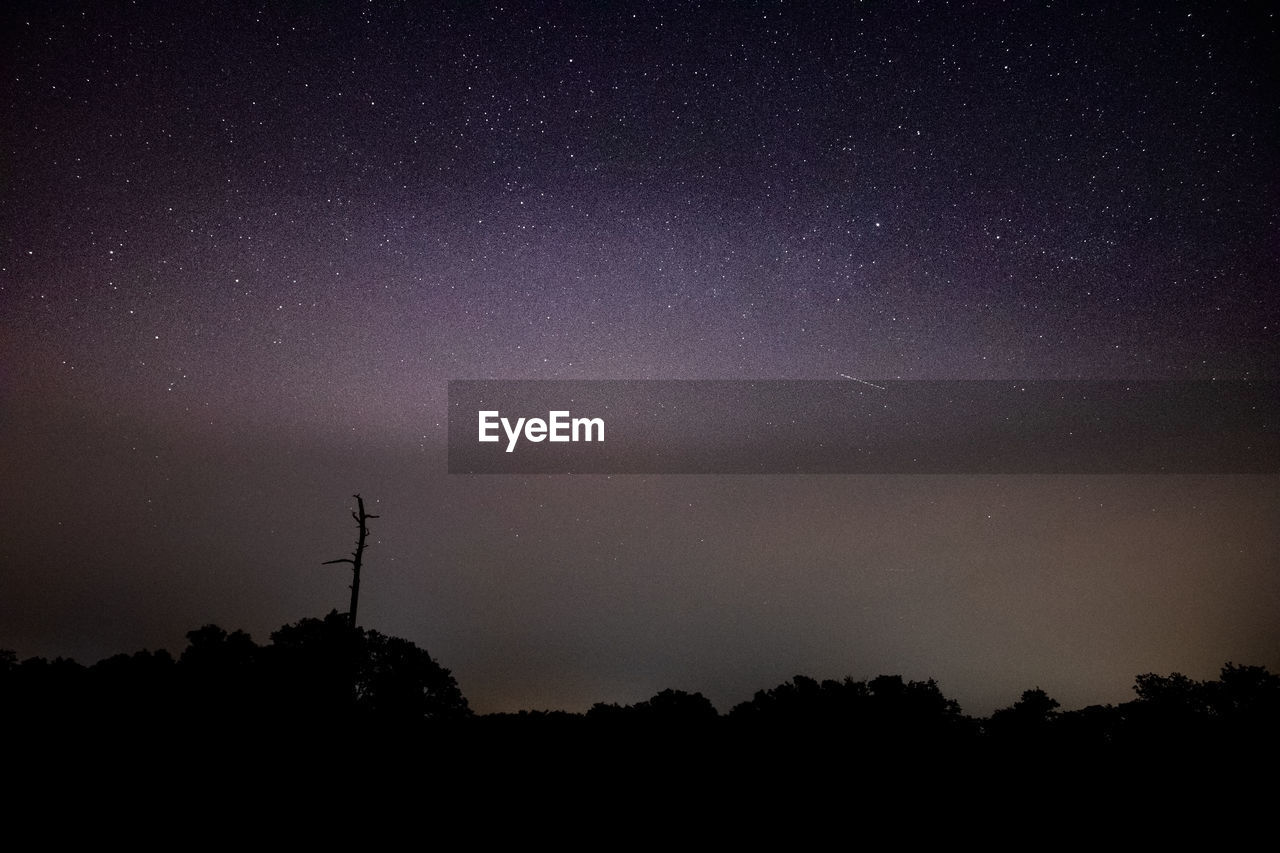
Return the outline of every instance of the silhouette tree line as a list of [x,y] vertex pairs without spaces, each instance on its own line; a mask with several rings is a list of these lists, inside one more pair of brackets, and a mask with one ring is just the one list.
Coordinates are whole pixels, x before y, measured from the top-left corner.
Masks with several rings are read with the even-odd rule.
[[383,798],[426,793],[438,803],[485,801],[561,796],[589,802],[653,801],[705,804],[708,790],[744,809],[776,809],[783,801],[806,813],[817,802],[834,811],[855,800],[866,813],[892,813],[914,802],[978,813],[996,799],[1029,813],[1069,803],[1128,803],[1135,789],[1170,802],[1195,796],[1244,801],[1252,795],[1247,773],[1280,757],[1280,678],[1261,667],[1226,664],[1216,680],[1197,681],[1180,674],[1137,676],[1133,701],[1066,712],[1039,687],[985,718],[967,716],[933,681],[910,681],[898,676],[820,681],[799,675],[720,714],[703,694],[668,689],[636,704],[598,703],[582,714],[555,710],[474,715],[449,671],[410,641],[351,626],[349,615],[336,612],[281,627],[262,645],[245,633],[208,625],[187,634],[188,645],[176,659],[164,650],[115,655],[88,667],[64,658],[18,660],[14,652],[0,652],[0,710],[11,777],[25,779],[32,790],[66,790],[69,768],[109,790],[120,771],[146,775],[152,796],[169,796],[163,780],[174,779],[194,802],[245,795],[250,778],[313,809],[343,791],[375,811],[386,808]]
[[323,619],[306,618],[272,632],[268,645],[259,645],[246,633],[208,625],[187,634],[188,645],[177,659],[164,650],[119,654],[87,667],[68,658],[18,660],[13,651],[0,651],[0,712],[10,730],[58,730],[79,735],[161,732],[171,735],[198,732],[201,738],[231,738],[318,729],[336,724],[375,721],[381,726],[455,721],[471,717],[471,711],[454,678],[425,651],[407,640],[351,626],[348,615],[334,611]]
[[214,720],[221,731],[323,726],[363,721],[400,730],[467,721],[475,733],[502,738],[539,737],[552,732],[626,737],[769,738],[776,736],[826,749],[953,749],[1117,750],[1156,747],[1176,740],[1180,748],[1223,749],[1244,744],[1276,746],[1280,724],[1280,677],[1259,666],[1224,665],[1217,680],[1195,681],[1179,673],[1138,675],[1131,702],[1065,711],[1040,688],[1025,691],[1017,701],[983,719],[968,716],[931,681],[907,681],[899,676],[821,681],[799,675],[720,714],[703,694],[667,689],[636,705],[598,703],[584,713],[531,711],[474,716],[451,673],[411,641],[352,626],[348,616],[334,611],[323,619],[307,618],[274,631],[267,645],[258,645],[247,633],[208,625],[187,633],[188,645],[177,659],[164,650],[119,654],[87,667],[68,658],[19,660],[14,652],[0,649],[0,710],[11,727],[75,726],[79,731],[145,727],[171,729]]

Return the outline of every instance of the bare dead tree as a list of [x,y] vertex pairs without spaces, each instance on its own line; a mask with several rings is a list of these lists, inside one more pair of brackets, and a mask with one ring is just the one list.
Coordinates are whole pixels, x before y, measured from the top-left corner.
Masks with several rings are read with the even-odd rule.
[[359,510],[350,513],[359,525],[359,532],[357,546],[351,557],[343,558],[327,561],[321,565],[348,563],[352,565],[353,577],[350,587],[351,593],[349,616],[349,624],[352,629],[356,628],[357,610],[362,560],[368,534],[367,521],[381,516],[366,513],[362,497],[358,494],[354,494]]

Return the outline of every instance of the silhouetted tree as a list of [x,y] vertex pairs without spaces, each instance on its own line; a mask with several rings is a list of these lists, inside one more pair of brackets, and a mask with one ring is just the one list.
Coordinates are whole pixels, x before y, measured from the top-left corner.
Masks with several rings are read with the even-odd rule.
[[341,716],[353,713],[372,714],[385,721],[434,720],[455,719],[470,716],[470,709],[449,670],[440,666],[427,652],[406,640],[352,627],[342,615],[333,610],[323,620],[308,618],[274,632],[266,655],[277,686],[284,691],[280,698],[296,712],[312,718]]
[[714,720],[720,717],[711,701],[699,692],[689,693],[680,690],[666,689],[657,694],[645,703],[648,713],[662,720],[687,724],[695,724]]
[[1280,720],[1280,677],[1259,666],[1237,666],[1229,662],[1221,670],[1219,680],[1211,692],[1210,701],[1218,716],[1246,721]]
[[1167,676],[1159,676],[1151,672],[1136,677],[1134,689],[1141,701],[1169,712],[1193,714],[1203,713],[1208,709],[1206,683],[1195,681],[1180,673],[1175,672]]
[[9,671],[5,680],[9,685],[0,707],[0,712],[11,719],[46,727],[82,723],[88,710],[92,710],[90,680],[87,668],[72,659],[58,657],[51,661],[42,657],[33,657],[25,660]]
[[254,663],[259,649],[248,634],[240,630],[229,634],[217,625],[210,624],[187,633],[188,645],[178,660],[183,665],[195,668],[210,668],[216,670],[225,670],[231,668],[245,669]]
[[751,701],[735,706],[728,716],[734,727],[755,737],[773,738],[775,749],[787,743],[827,752],[836,751],[867,758],[873,756],[884,758],[922,752],[961,743],[976,734],[971,721],[964,717],[957,703],[943,695],[935,681],[906,681],[898,675],[882,675],[868,682],[851,679],[818,681],[801,675],[771,690],[758,691]]
[[357,625],[357,611],[361,570],[363,553],[365,549],[368,533],[367,521],[381,516],[366,513],[362,497],[358,494],[354,494],[359,509],[351,513],[359,528],[357,547],[350,558],[343,558],[327,561],[322,565],[342,563],[352,564],[353,578],[350,586],[351,592],[349,615],[349,625],[353,630]]
[[216,720],[219,726],[243,723],[262,712],[266,677],[262,670],[260,656],[261,650],[248,634],[239,630],[229,633],[216,625],[209,624],[187,633],[188,645],[179,658],[178,668],[187,702],[194,717]]
[[354,709],[356,694],[356,674],[359,668],[360,634],[343,615],[333,610],[324,619],[304,618],[293,624],[283,626],[271,634],[271,644],[262,652],[274,705],[288,716],[303,721],[321,721],[327,718],[348,716]]
[[598,721],[630,721],[647,725],[678,726],[696,725],[718,719],[719,715],[711,701],[700,693],[691,694],[680,690],[664,689],[649,699],[632,705],[621,706],[615,703],[596,703],[587,713],[587,718]]
[[91,709],[95,722],[133,730],[146,729],[169,725],[177,696],[174,659],[165,649],[154,651],[141,650],[131,655],[122,653],[101,660],[88,668],[86,707]]
[[987,724],[988,732],[998,738],[1021,741],[1044,741],[1050,737],[1052,727],[1057,720],[1059,703],[1037,686],[1023,692],[1019,700],[1010,707],[995,710]]
[[1052,720],[1061,704],[1038,687],[1030,690],[1024,691],[1019,700],[1009,709],[1022,718],[1040,724],[1046,723]]
[[376,631],[363,632],[363,646],[356,677],[357,706],[385,719],[410,720],[443,720],[464,718],[471,714],[469,706],[448,669],[441,666],[424,650],[405,639],[384,635]]

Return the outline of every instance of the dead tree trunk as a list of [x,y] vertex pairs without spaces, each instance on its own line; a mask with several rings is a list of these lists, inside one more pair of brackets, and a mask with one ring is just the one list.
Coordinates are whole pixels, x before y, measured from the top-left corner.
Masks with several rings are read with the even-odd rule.
[[351,597],[349,613],[349,624],[352,629],[356,628],[357,611],[362,560],[368,533],[367,520],[380,517],[376,515],[371,515],[366,513],[362,497],[356,493],[358,512],[351,512],[352,517],[358,522],[359,532],[357,546],[351,557],[327,561],[323,565],[342,563],[348,563],[352,565],[353,577],[350,587],[351,591]]

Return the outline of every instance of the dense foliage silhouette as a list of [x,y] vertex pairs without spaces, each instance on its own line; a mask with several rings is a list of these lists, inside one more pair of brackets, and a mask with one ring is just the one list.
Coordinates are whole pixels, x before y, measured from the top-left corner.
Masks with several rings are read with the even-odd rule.
[[188,645],[176,659],[164,650],[115,655],[87,667],[69,659],[18,658],[12,651],[0,651],[0,717],[15,749],[47,762],[49,748],[78,756],[114,749],[101,763],[138,761],[141,755],[230,769],[266,759],[322,768],[340,757],[352,773],[364,762],[408,756],[460,774],[495,767],[559,768],[586,777],[687,766],[735,783],[755,778],[826,779],[831,767],[859,768],[864,778],[915,786],[922,767],[961,767],[988,780],[1015,780],[1032,763],[1062,786],[1126,778],[1139,769],[1153,782],[1204,772],[1204,778],[1236,779],[1236,764],[1276,757],[1280,722],[1280,678],[1261,666],[1224,665],[1217,680],[1196,681],[1178,673],[1137,675],[1131,702],[1066,711],[1038,686],[984,719],[969,716],[932,681],[908,681],[899,676],[819,681],[802,675],[758,693],[722,715],[703,694],[667,689],[633,705],[598,703],[584,713],[540,711],[475,716],[449,671],[410,641],[351,626],[345,613],[283,625],[261,646],[245,633],[207,625],[187,633]]
[[451,673],[410,641],[351,626],[346,615],[334,612],[322,619],[306,618],[273,632],[269,645],[260,646],[244,631],[229,632],[213,624],[188,632],[188,646],[176,661],[166,650],[116,655],[87,667],[70,660],[33,658],[20,662],[12,651],[0,654],[0,695],[6,724],[29,729],[69,728],[79,732],[107,730],[199,732],[201,738],[234,737],[283,731],[305,731],[343,720],[366,719],[381,725],[406,725],[465,719],[472,714]]

